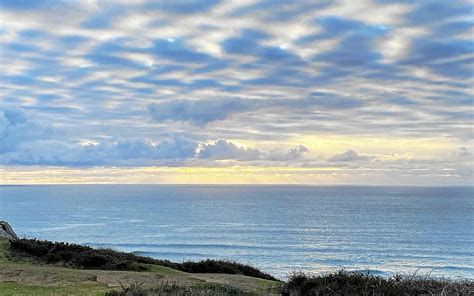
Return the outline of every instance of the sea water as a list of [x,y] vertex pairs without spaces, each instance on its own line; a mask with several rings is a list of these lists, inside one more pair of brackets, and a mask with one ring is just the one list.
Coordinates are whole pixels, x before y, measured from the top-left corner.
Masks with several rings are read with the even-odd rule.
[[342,269],[383,275],[416,273],[453,277],[474,278],[474,189],[457,187],[442,188],[437,187],[273,186],[187,186],[141,185],[65,185],[61,186],[0,186],[0,220],[8,220],[19,236],[77,243],[98,247],[108,247],[147,256],[175,261],[198,260],[207,258],[226,259],[250,264],[283,279],[291,272],[300,270],[316,273],[322,273]]

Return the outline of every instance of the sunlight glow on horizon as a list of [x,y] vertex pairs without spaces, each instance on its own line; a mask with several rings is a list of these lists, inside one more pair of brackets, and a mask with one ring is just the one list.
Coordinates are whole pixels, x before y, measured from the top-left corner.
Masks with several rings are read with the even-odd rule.
[[[353,168],[331,167],[308,168],[294,167],[237,167],[146,167],[136,168],[98,167],[88,168],[34,167],[8,167],[0,168],[0,185],[92,184],[207,184],[225,185],[240,184],[334,185],[383,185],[396,186],[463,185],[467,180],[461,176],[457,176],[458,183],[445,177],[452,175],[452,170],[448,169],[441,170],[434,175],[429,169],[414,169],[408,173],[399,168]],[[433,179],[439,180],[436,184],[431,183]],[[403,178],[401,183],[399,180],[401,174]]]

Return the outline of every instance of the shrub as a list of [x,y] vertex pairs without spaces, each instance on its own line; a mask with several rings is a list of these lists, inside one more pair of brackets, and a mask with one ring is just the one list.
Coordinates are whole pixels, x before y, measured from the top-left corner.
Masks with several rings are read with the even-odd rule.
[[142,287],[139,283],[134,284],[129,287],[122,287],[122,291],[110,291],[106,293],[106,296],[225,296],[257,296],[257,294],[245,291],[229,285],[209,283],[200,284],[188,287],[189,286],[182,286],[172,283],[165,282],[153,287]]
[[10,241],[10,248],[16,256],[24,256],[31,257],[42,262],[50,264],[62,264],[70,267],[96,269],[115,270],[134,270],[136,271],[148,269],[145,264],[154,263],[153,259],[115,251],[108,249],[95,249],[85,246],[73,244],[45,241],[33,239],[18,239]]
[[10,241],[10,248],[13,254],[19,257],[29,257],[44,263],[53,264],[59,264],[75,268],[92,269],[117,270],[146,271],[148,268],[147,264],[155,264],[190,273],[218,273],[237,274],[272,280],[277,280],[270,275],[262,272],[251,266],[229,261],[217,260],[205,260],[198,262],[192,262],[176,263],[166,260],[159,260],[147,257],[139,256],[129,253],[121,252],[110,249],[96,249],[86,246],[74,244],[33,239],[16,239]]
[[408,276],[402,276],[398,275],[390,278],[386,278],[358,273],[350,273],[343,271],[319,276],[312,275],[308,275],[298,272],[290,275],[288,282],[283,286],[282,295],[302,296],[303,295],[316,295],[320,296],[327,295],[447,295],[472,295],[474,292],[474,282],[467,280],[452,280],[440,278],[433,278],[429,276],[420,276],[416,275]]
[[185,262],[180,264],[179,269],[186,272],[195,273],[215,273],[238,274],[270,280],[277,280],[272,276],[262,272],[254,267],[235,262],[230,261],[216,260],[207,259],[202,261],[196,262]]

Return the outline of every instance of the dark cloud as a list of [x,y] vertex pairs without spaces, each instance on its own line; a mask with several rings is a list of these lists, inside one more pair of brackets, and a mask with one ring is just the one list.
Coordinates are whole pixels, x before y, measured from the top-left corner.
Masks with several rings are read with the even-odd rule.
[[188,121],[196,124],[203,125],[215,120],[222,120],[233,114],[251,110],[253,106],[256,106],[258,102],[254,100],[236,99],[224,99],[220,100],[175,100],[158,103],[154,103],[147,106],[153,120],[160,122],[169,120],[174,121]]
[[244,99],[240,98],[205,100],[173,100],[150,104],[148,106],[148,110],[153,120],[159,122],[168,121],[187,121],[195,124],[204,125],[213,121],[223,120],[235,114],[266,109],[271,110],[279,109],[283,110],[314,109],[332,109],[336,110],[341,109],[354,108],[362,106],[363,102],[355,98],[339,96],[328,93],[323,96],[319,95],[314,97],[309,97],[301,99]]

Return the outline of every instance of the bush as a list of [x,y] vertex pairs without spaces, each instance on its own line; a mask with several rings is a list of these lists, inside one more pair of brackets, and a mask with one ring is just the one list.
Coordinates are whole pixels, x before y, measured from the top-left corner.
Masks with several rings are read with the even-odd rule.
[[117,270],[133,270],[137,271],[149,269],[146,264],[156,263],[150,258],[142,257],[107,249],[95,249],[85,246],[73,244],[44,241],[33,239],[18,239],[10,241],[10,247],[15,256],[31,257],[44,263],[53,264],[62,264],[70,267],[94,269]]
[[106,293],[106,296],[222,296],[226,295],[231,296],[256,296],[256,294],[239,289],[230,285],[218,284],[213,283],[213,284],[208,283],[200,284],[189,287],[165,282],[153,287],[149,287],[145,288],[137,283],[129,287],[123,287],[121,291],[110,291]]
[[274,277],[268,274],[264,273],[257,269],[251,266],[242,264],[235,262],[230,261],[214,260],[208,259],[203,261],[195,262],[185,262],[180,264],[179,269],[186,272],[195,273],[215,273],[238,274],[270,280],[276,280]]
[[303,295],[316,295],[320,296],[327,295],[447,295],[472,295],[474,292],[474,282],[467,280],[452,280],[436,278],[432,278],[429,276],[420,276],[416,275],[408,276],[402,276],[398,275],[390,278],[386,278],[358,273],[350,273],[343,271],[320,276],[309,275],[299,272],[292,274],[283,287],[282,295],[302,296]]
[[150,269],[146,264],[155,264],[190,273],[218,273],[237,274],[272,280],[277,280],[270,275],[262,272],[251,266],[229,261],[215,260],[205,260],[198,262],[192,262],[176,263],[166,260],[160,260],[117,251],[110,249],[95,249],[90,247],[74,244],[33,239],[16,239],[10,241],[10,248],[13,254],[18,257],[29,257],[44,263],[53,264],[59,264],[74,268],[91,269],[118,270],[143,271]]

